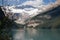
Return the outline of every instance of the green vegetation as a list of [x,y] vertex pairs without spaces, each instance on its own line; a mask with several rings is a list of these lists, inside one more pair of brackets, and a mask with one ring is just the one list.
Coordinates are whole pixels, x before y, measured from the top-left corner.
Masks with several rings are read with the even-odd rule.
[[60,17],[59,17],[55,18],[55,19],[52,25],[53,28],[60,28]]

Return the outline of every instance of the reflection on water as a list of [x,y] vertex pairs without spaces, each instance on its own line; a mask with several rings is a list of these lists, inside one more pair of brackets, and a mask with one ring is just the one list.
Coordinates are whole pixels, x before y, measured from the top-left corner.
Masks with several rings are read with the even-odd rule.
[[13,40],[60,40],[60,30],[58,29],[54,30],[44,29],[37,29],[31,28],[28,28],[24,29],[20,29],[12,30],[13,32]]
[[[13,40],[24,40],[25,38],[24,39],[25,31],[22,29],[18,30],[16,30],[14,31]],[[16,32],[16,33],[15,34],[15,32]]]
[[27,28],[26,32],[25,33],[25,39],[28,40],[34,40],[33,37],[36,37],[38,35],[38,31],[34,29],[30,28]]

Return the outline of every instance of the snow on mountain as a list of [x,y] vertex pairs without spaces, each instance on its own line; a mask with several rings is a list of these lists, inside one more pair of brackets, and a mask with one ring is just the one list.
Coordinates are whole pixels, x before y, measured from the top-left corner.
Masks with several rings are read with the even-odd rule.
[[[8,9],[8,12],[10,10],[10,13],[17,14],[18,13],[18,14],[21,14],[23,16],[18,19],[17,19],[18,21],[15,22],[20,23],[20,22],[23,23],[24,20],[26,20],[32,17],[33,17],[41,13],[49,10],[59,5],[59,2],[58,1],[53,3],[49,3],[50,4],[44,5],[44,3],[43,0],[33,0],[33,1],[31,0],[30,1],[27,1],[21,4],[16,6],[10,6],[7,8]],[[14,17],[15,19],[18,18],[19,16],[15,15],[16,17]],[[12,16],[12,19],[13,19],[13,16]],[[7,10],[6,11],[7,11]],[[8,13],[9,14],[9,13]],[[10,16],[10,15],[9,16]]]

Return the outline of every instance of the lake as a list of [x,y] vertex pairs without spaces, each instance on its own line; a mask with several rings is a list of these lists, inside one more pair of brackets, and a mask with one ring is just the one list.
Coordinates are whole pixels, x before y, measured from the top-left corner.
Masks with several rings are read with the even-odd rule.
[[19,29],[12,29],[12,40],[60,40],[60,29],[37,29],[31,28],[27,28],[25,29],[21,28]]

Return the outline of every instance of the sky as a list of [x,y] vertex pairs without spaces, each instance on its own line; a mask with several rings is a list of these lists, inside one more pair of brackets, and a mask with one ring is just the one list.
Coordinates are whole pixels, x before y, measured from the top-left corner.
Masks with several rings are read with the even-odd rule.
[[[3,0],[3,4],[6,5],[17,5],[26,4],[31,3],[29,4],[39,5],[37,4],[41,3],[41,1],[45,3],[46,4],[50,3],[51,2],[55,2],[57,0]],[[2,4],[2,0],[0,0],[0,7]],[[35,2],[37,3],[34,3]]]
[[42,0],[46,3],[44,4],[47,4],[51,2],[55,3],[54,2],[57,0]]

